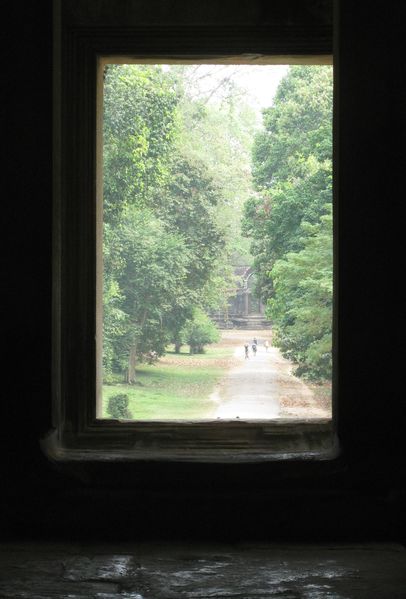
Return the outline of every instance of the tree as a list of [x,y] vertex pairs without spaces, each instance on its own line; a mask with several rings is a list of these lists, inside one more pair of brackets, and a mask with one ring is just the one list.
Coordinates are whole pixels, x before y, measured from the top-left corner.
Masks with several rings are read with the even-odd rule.
[[152,191],[163,184],[167,178],[171,152],[177,131],[176,114],[178,95],[173,77],[163,71],[160,65],[109,65],[105,70],[104,93],[104,126],[103,130],[104,184],[104,221],[117,223],[126,207],[132,205],[142,206],[149,205]]
[[273,292],[272,279],[269,274],[275,261],[283,257],[287,252],[298,251],[303,247],[303,232],[300,225],[304,220],[314,225],[326,211],[326,207],[332,200],[332,67],[293,66],[279,86],[273,106],[264,111],[264,129],[256,136],[253,152],[253,171],[257,192],[246,202],[243,223],[243,233],[252,239],[251,249],[258,278],[257,293],[264,299],[271,297]]
[[188,290],[186,285],[189,256],[188,250],[181,236],[167,230],[163,222],[155,217],[150,210],[131,207],[127,211],[118,233],[123,257],[123,266],[117,278],[122,295],[122,309],[126,315],[126,330],[117,340],[116,347],[119,354],[124,355],[127,362],[127,383],[135,382],[136,361],[152,349],[160,355],[164,352],[165,346],[169,341],[168,332],[163,325],[166,316],[171,313],[173,306],[183,307],[188,301]]
[[192,318],[186,322],[181,332],[181,337],[184,343],[188,343],[189,345],[191,354],[204,352],[204,346],[219,341],[220,337],[218,329],[208,316],[201,310],[195,308]]
[[[253,139],[257,126],[257,119],[254,111],[245,98],[245,90],[240,89],[230,77],[235,68],[225,65],[223,71],[216,64],[217,74],[211,86],[206,85],[214,71],[201,70],[195,66],[182,68],[182,91],[180,95],[179,110],[180,133],[177,143],[182,155],[187,157],[192,163],[201,165],[206,175],[222,193],[217,208],[217,219],[222,225],[226,243],[230,250],[230,259],[234,263],[250,264],[249,241],[241,236],[240,223],[244,204],[252,192],[252,182],[250,162]],[[201,79],[205,85],[200,85]]]
[[176,306],[166,315],[164,324],[170,332],[171,338],[178,351],[181,344],[180,332],[187,319],[191,318],[194,308],[205,310],[216,308],[226,301],[230,289],[231,268],[223,223],[218,222],[218,207],[222,200],[222,192],[208,175],[204,165],[196,159],[193,161],[178,153],[173,160],[170,179],[155,202],[155,211],[170,230],[181,235],[188,250],[187,278],[185,282],[188,292],[188,305]]
[[[167,308],[154,306],[152,299],[143,312],[142,294],[146,297],[150,289],[150,282],[155,281],[154,266],[159,270],[158,277],[163,274],[158,265],[152,265],[148,272],[148,260],[155,260],[157,249],[147,238],[157,235],[157,243],[171,255],[182,241],[174,236],[170,239],[161,222],[156,222],[150,207],[152,195],[155,189],[163,185],[168,176],[172,150],[177,129],[175,112],[178,101],[178,96],[173,78],[165,74],[159,65],[110,65],[105,69],[103,146],[104,170],[104,214],[103,251],[104,267],[103,324],[104,328],[103,349],[103,363],[105,380],[115,368],[126,372],[128,380],[134,380],[135,359],[141,359],[146,348],[153,341],[155,350],[163,344],[159,321]],[[182,258],[178,264],[182,273]],[[157,290],[158,296],[162,290],[158,285]]]
[[195,290],[198,296],[212,272],[213,263],[222,253],[225,246],[224,231],[217,219],[217,210],[222,191],[216,187],[210,177],[205,173],[204,165],[192,161],[178,154],[174,159],[171,166],[170,177],[166,186],[160,191],[155,200],[155,212],[167,225],[169,229],[182,235],[187,246],[190,259],[187,281],[189,288]]
[[332,194],[332,67],[297,66],[291,68],[279,86],[273,106],[264,111],[264,128],[256,137],[253,149],[253,173],[257,192],[246,202],[243,223],[243,232],[251,238],[251,250],[254,256],[254,265],[257,275],[257,294],[268,301],[268,314],[273,321],[276,334],[275,339],[286,356],[298,363],[297,374],[315,378],[328,378],[331,374],[332,252],[331,210]]
[[333,290],[332,267],[333,263],[332,232],[332,218],[331,214],[322,216],[319,224],[302,223],[302,229],[304,233],[304,247],[301,251],[288,253],[285,258],[277,261],[271,272],[275,293],[269,303],[268,312],[274,323],[275,339],[284,355],[297,363],[296,373],[317,380],[331,378],[332,360],[332,294]]
[[247,139],[247,126],[231,125],[230,109],[207,107],[199,100],[193,100],[186,91],[188,67],[164,69],[160,66],[114,65],[105,72],[104,175],[104,357],[105,375],[115,369],[127,372],[127,381],[134,382],[136,364],[151,349],[162,355],[169,340],[179,346],[181,330],[197,309],[208,310],[224,305],[233,286],[231,260],[235,247],[238,212],[230,204],[241,205],[247,194],[246,167],[243,174],[238,158]]
[[306,162],[312,156],[319,164],[331,159],[332,145],[332,129],[331,125],[332,115],[333,72],[331,66],[293,66],[281,82],[279,86],[272,106],[264,110],[264,129],[256,137],[253,152],[253,175],[257,187],[268,189],[278,181],[293,181],[306,175],[307,169]]

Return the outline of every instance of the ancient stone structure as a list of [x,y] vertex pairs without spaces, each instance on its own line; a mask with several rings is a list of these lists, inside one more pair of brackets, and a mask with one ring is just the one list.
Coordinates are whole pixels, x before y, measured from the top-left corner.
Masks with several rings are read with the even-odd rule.
[[254,293],[255,272],[251,266],[239,266],[235,268],[234,273],[238,280],[237,287],[233,295],[231,295],[226,310],[221,310],[214,313],[212,317],[220,328],[232,328],[257,329],[270,327],[270,323],[265,316],[265,307],[261,299],[257,298]]

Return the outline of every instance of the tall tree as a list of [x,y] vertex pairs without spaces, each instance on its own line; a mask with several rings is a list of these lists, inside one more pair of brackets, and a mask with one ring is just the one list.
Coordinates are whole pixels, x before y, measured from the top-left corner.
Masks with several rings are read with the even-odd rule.
[[257,292],[263,299],[268,300],[268,313],[274,322],[276,333],[275,339],[285,354],[299,364],[297,373],[316,378],[328,377],[331,371],[331,339],[332,233],[330,221],[332,194],[332,67],[297,66],[291,68],[279,86],[273,106],[264,111],[264,128],[256,137],[253,149],[253,170],[256,192],[246,203],[242,230],[251,240],[251,249],[257,274]]
[[199,294],[213,271],[213,262],[222,254],[225,247],[224,228],[218,221],[217,214],[218,207],[221,200],[222,190],[217,187],[205,171],[204,165],[197,161],[193,161],[178,154],[172,162],[170,179],[155,201],[155,211],[167,224],[170,229],[181,234],[187,246],[191,261],[188,273],[188,285]]
[[253,173],[257,192],[246,202],[243,223],[243,233],[252,239],[251,249],[257,274],[259,296],[266,299],[272,296],[272,278],[269,274],[275,261],[290,251],[298,251],[303,245],[303,234],[300,229],[302,221],[317,223],[321,215],[326,213],[326,205],[332,202],[332,67],[294,66],[281,82],[275,97],[273,106],[264,111],[264,128],[256,137],[253,150]]
[[189,253],[182,237],[175,233],[168,231],[163,222],[156,218],[150,210],[130,207],[122,220],[118,235],[123,259],[123,265],[117,277],[122,296],[121,308],[126,315],[124,332],[116,339],[116,348],[122,355],[128,366],[126,370],[128,383],[135,382],[135,368],[138,359],[149,351],[154,350],[161,356],[169,339],[167,330],[164,325],[165,317],[172,312],[174,306],[181,308],[187,305],[189,300],[187,284]]
[[178,152],[173,159],[170,178],[155,202],[155,212],[165,222],[168,229],[181,235],[188,250],[188,259],[186,285],[188,289],[189,307],[180,310],[178,305],[166,318],[165,323],[171,331],[174,343],[179,345],[180,339],[179,333],[187,319],[190,319],[191,315],[196,307],[205,310],[219,307],[227,298],[232,278],[229,250],[227,246],[225,225],[218,220],[219,205],[222,201],[222,191],[209,176],[205,167],[197,158],[191,159],[182,155]]
[[213,180],[206,163],[196,155],[191,158],[181,143],[176,143],[186,125],[180,116],[179,101],[183,89],[178,74],[155,66],[116,65],[106,72],[104,146],[105,150],[104,223],[104,263],[105,303],[104,316],[106,373],[115,365],[126,370],[129,383],[135,379],[135,363],[151,348],[161,355],[168,341],[177,339],[179,332],[198,306],[204,309],[218,304],[227,287],[229,253],[226,246],[226,232],[217,213],[223,201],[223,189]]
[[[203,166],[206,174],[221,191],[221,196],[217,208],[217,217],[222,226],[227,223],[224,233],[226,242],[232,254],[231,258],[234,264],[250,264],[249,241],[241,236],[240,223],[244,204],[252,192],[251,162],[251,153],[254,134],[257,128],[257,116],[245,98],[245,90],[241,89],[232,79],[233,68],[228,66],[220,67],[215,64],[216,71],[203,71],[195,67],[182,67],[182,91],[179,106],[179,119],[181,126],[178,142],[182,154],[190,160]],[[199,86],[201,78],[205,85]],[[217,74],[212,79],[210,74]],[[210,79],[213,83],[208,85]]]
[[298,364],[296,373],[317,380],[331,378],[332,370],[332,317],[333,285],[332,218],[330,210],[328,215],[321,216],[319,224],[301,223],[304,236],[304,248],[298,252],[289,252],[283,259],[277,260],[271,272],[275,292],[269,303],[269,312],[274,324],[275,340],[286,356]]
[[[130,326],[139,327],[139,320],[129,308],[129,290],[122,274],[134,264],[126,246],[129,241],[128,220],[130,216],[134,219],[134,209],[149,206],[152,192],[156,187],[162,185],[168,176],[168,166],[176,132],[176,109],[178,98],[175,84],[172,78],[166,76],[160,66],[134,65],[108,65],[105,70],[104,79],[103,164],[103,221],[104,292],[103,297],[103,357],[104,373],[107,378],[114,368],[127,369],[130,347],[135,347],[130,341]],[[138,227],[133,233],[142,236],[143,229]],[[135,328],[132,335],[139,339],[139,331]],[[145,251],[139,257],[145,256]]]

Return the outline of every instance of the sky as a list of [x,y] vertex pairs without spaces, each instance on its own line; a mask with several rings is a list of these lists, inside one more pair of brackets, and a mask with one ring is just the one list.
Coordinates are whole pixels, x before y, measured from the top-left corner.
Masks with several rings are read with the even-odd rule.
[[233,77],[236,82],[242,87],[246,88],[253,101],[258,107],[262,108],[270,106],[280,81],[288,71],[288,65],[238,65],[230,68],[236,69],[236,73]]
[[[280,80],[288,73],[289,65],[225,65],[201,64],[199,65],[194,65],[194,77],[196,84],[202,93],[208,93],[216,87],[217,83],[226,77],[230,77],[239,86],[247,90],[246,100],[255,110],[260,118],[262,109],[271,105]],[[165,70],[171,67],[168,65],[162,65]],[[221,94],[221,90],[217,93]]]
[[205,86],[213,86],[213,81],[229,76],[240,86],[247,90],[247,99],[252,106],[258,111],[265,107],[269,107],[271,104],[280,80],[287,74],[289,65],[201,65],[197,73],[200,77],[206,74],[211,73],[210,77],[204,77],[200,80],[203,90]]

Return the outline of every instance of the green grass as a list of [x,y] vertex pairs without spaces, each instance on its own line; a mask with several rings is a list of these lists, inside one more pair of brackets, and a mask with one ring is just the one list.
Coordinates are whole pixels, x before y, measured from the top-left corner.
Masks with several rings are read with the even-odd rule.
[[[109,417],[106,410],[110,396],[120,393],[126,393],[129,398],[129,409],[134,420],[195,419],[208,418],[212,416],[213,404],[208,398],[223,375],[225,369],[216,363],[217,359],[226,358],[232,355],[232,348],[209,348],[206,353],[191,356],[187,353],[175,354],[168,350],[168,356],[175,357],[180,361],[179,365],[165,365],[159,362],[153,365],[141,365],[137,370],[138,384],[132,385],[117,383],[103,386],[103,410],[104,417]],[[204,360],[204,366],[193,364],[192,359]]]

